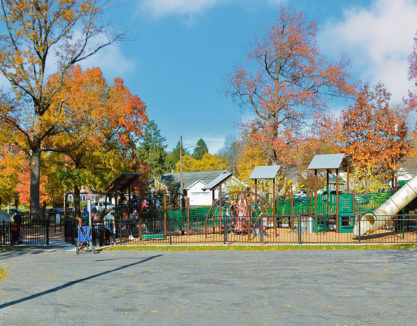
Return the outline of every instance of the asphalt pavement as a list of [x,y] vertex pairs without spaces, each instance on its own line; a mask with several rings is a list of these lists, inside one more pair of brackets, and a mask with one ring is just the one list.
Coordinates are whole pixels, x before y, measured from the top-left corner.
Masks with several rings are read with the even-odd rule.
[[38,248],[0,252],[0,267],[7,271],[8,275],[0,285],[0,325],[223,325],[416,325],[417,300],[417,251],[378,250],[254,252],[106,252],[82,254],[78,256],[67,248],[50,249]]

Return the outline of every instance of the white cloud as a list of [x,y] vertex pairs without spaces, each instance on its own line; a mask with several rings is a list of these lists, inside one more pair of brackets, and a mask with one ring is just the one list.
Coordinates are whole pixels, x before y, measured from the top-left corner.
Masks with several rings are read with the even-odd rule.
[[131,58],[127,58],[122,52],[120,48],[117,44],[113,44],[103,49],[94,55],[81,62],[82,68],[89,67],[99,67],[103,72],[105,76],[122,77],[131,72],[135,71],[136,65],[135,60]]
[[140,7],[143,11],[151,13],[155,17],[160,17],[174,14],[179,15],[189,15],[196,14],[211,8],[220,2],[220,0],[145,0],[141,3]]
[[271,6],[277,6],[282,4],[288,0],[142,0],[139,4],[138,10],[143,12],[150,13],[153,17],[157,18],[171,15],[190,16],[202,13],[218,5],[222,5],[231,3],[244,4],[257,4],[261,2],[265,2]]
[[417,0],[374,0],[369,8],[353,8],[345,11],[342,21],[328,23],[319,37],[321,48],[330,53],[338,54],[346,53],[350,59],[353,69],[363,81],[374,83],[382,81],[393,96],[393,101],[398,102],[406,94],[411,85],[407,79],[407,73],[408,65],[407,58],[412,51],[413,37],[417,30]]

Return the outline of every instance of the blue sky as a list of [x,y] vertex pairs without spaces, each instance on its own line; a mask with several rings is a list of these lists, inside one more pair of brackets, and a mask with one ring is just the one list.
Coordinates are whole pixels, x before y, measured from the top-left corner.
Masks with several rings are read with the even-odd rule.
[[[120,0],[113,3],[113,7],[106,17],[117,30],[126,31],[126,40],[106,49],[86,62],[83,66],[99,66],[109,80],[117,76],[123,78],[133,93],[138,95],[146,102],[149,118],[155,120],[168,144],[168,150],[172,150],[182,134],[186,146],[192,147],[200,137],[207,141],[210,152],[215,153],[223,146],[226,137],[238,135],[240,121],[250,116],[250,111],[245,111],[225,95],[227,77],[232,71],[234,64],[244,63],[252,40],[263,35],[279,16],[281,6],[288,6],[302,12],[308,19],[317,21],[319,29],[318,42],[323,55],[333,59],[345,54],[351,61],[350,71],[355,78],[372,83],[383,81],[393,96],[393,102],[399,102],[410,87],[407,77],[407,56],[411,53],[413,37],[417,29],[417,0],[244,0]],[[338,113],[344,107],[336,105],[331,109]]]

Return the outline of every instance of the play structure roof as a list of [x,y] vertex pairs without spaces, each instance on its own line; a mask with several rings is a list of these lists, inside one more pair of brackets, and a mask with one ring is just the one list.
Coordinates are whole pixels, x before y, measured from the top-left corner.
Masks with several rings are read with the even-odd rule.
[[202,190],[211,190],[215,189],[218,185],[224,182],[232,176],[232,173],[231,173],[227,171],[223,171],[223,172],[210,182],[204,187],[203,186]]
[[106,191],[109,192],[122,191],[126,189],[138,179],[140,175],[139,173],[122,173],[119,177],[106,187]]
[[256,166],[249,177],[249,179],[274,179],[281,168],[281,166],[279,165],[275,165],[271,166]]
[[351,173],[354,169],[354,167],[351,159],[349,155],[343,154],[321,154],[319,155],[315,155],[310,164],[308,168],[310,170],[325,170],[338,169],[341,171],[347,171],[347,167],[349,165]]

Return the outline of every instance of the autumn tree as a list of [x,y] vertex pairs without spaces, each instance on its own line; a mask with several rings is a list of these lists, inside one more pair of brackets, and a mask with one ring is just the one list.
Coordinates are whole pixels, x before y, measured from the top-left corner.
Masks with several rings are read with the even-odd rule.
[[382,84],[378,84],[372,89],[367,85],[361,88],[356,97],[354,105],[343,111],[342,118],[342,132],[344,139],[344,144],[341,150],[352,157],[355,166],[360,170],[364,171],[364,178],[370,167],[377,174],[386,179],[392,178],[394,172],[398,167],[399,163],[404,159],[411,149],[411,144],[407,137],[408,130],[406,122],[406,116],[405,111],[391,107],[390,102],[390,93],[386,90]]
[[[102,11],[100,1],[94,0],[72,0],[68,1],[52,0],[21,1],[9,0],[1,0],[2,19],[3,25],[0,34],[0,72],[10,84],[10,91],[1,96],[0,115],[0,123],[10,125],[13,130],[11,137],[22,138],[17,142],[30,161],[30,204],[31,212],[39,211],[39,194],[41,153],[56,149],[46,146],[49,137],[65,131],[52,121],[49,113],[53,107],[59,107],[55,111],[58,117],[67,98],[61,98],[60,103],[55,100],[63,86],[65,77],[72,66],[96,53],[101,49],[111,44],[121,36],[111,35],[99,22]],[[49,72],[56,73],[56,79],[54,83],[47,86]]]
[[413,50],[410,56],[409,57],[409,67],[408,76],[409,80],[413,82],[414,84],[414,89],[409,91],[409,97],[410,98],[406,99],[406,103],[408,104],[410,109],[416,109],[417,107],[417,32],[414,38],[414,43]]
[[237,66],[230,78],[230,95],[237,100],[244,106],[248,106],[257,117],[245,125],[251,136],[248,140],[254,144],[264,144],[267,152],[268,163],[289,166],[293,163],[293,158],[303,143],[305,130],[309,119],[327,107],[326,102],[331,96],[345,96],[354,93],[354,86],[348,81],[349,76],[345,71],[346,63],[342,61],[335,63],[329,63],[319,52],[316,42],[317,26],[316,22],[307,22],[301,13],[296,13],[282,8],[280,16],[277,22],[263,39],[255,41],[245,66]]
[[3,203],[10,204],[8,203],[18,202],[18,195],[16,187],[19,182],[19,174],[22,170],[21,166],[24,161],[24,157],[17,147],[4,141],[3,143],[0,139],[0,205]]
[[197,160],[201,160],[204,154],[207,153],[208,153],[208,148],[206,143],[203,139],[199,139],[197,142],[193,152],[192,157]]
[[[66,98],[65,104],[53,106],[45,116],[50,116],[57,128],[66,128],[64,132],[49,138],[44,142],[63,154],[58,156],[54,154],[49,155],[48,162],[51,168],[57,165],[57,173],[61,175],[64,187],[74,192],[75,210],[79,210],[80,189],[82,185],[101,191],[121,172],[126,168],[120,153],[134,149],[137,142],[142,135],[142,131],[148,119],[146,113],[146,106],[138,96],[132,94],[120,78],[115,78],[113,85],[108,85],[99,68],[95,68],[83,70],[78,66],[73,66],[68,72],[60,91],[53,103],[62,101],[61,99]],[[61,78],[58,74],[51,77],[48,84],[57,82],[55,78]],[[59,121],[53,121],[55,116],[59,116]],[[59,115],[54,110],[60,110]]]
[[138,147],[137,152],[138,157],[145,163],[149,165],[153,177],[159,177],[168,170],[167,162],[167,154],[165,150],[167,146],[165,143],[166,139],[161,136],[159,128],[152,119],[147,125],[144,131],[143,136]]
[[[209,153],[205,153],[201,159],[202,160],[197,160],[193,158],[193,157],[189,155],[185,155],[183,158],[183,172],[194,171],[209,171],[222,170],[227,167],[227,162],[225,162],[219,157],[215,155]],[[176,167],[176,171],[179,172],[180,168],[180,162],[177,162]]]

